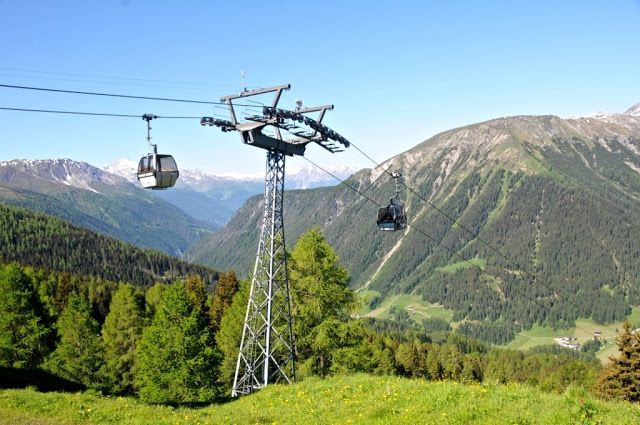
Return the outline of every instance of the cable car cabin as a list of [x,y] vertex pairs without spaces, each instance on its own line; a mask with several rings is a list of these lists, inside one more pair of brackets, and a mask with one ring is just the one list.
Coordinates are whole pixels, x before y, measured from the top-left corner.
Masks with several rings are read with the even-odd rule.
[[172,155],[150,154],[141,158],[138,168],[137,177],[143,188],[157,190],[166,189],[174,186],[179,175],[177,165]]
[[407,219],[405,213],[403,204],[389,204],[391,205],[384,206],[379,209],[377,223],[381,230],[386,231],[397,231],[406,228],[407,224]]

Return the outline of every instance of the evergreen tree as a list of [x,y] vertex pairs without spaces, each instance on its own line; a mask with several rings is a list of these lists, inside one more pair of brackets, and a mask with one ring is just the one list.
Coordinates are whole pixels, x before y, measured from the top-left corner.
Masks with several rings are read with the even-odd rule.
[[219,356],[213,346],[205,315],[195,306],[192,298],[188,296],[184,284],[176,283],[166,289],[150,326],[144,329],[138,352],[138,371],[136,381],[140,389],[139,393],[142,400],[155,403],[209,401],[217,395],[216,379]]
[[353,291],[349,289],[349,277],[347,269],[337,264],[339,260],[333,249],[326,241],[319,228],[313,227],[301,236],[290,256],[290,281],[295,334],[300,337],[307,334],[327,318],[347,319],[351,310],[355,305],[355,297]]
[[59,310],[65,309],[69,297],[72,292],[78,292],[78,291],[69,273],[62,273],[58,275],[58,280],[57,287],[55,291],[55,297],[54,301]]
[[[293,326],[295,337],[297,359],[302,365],[308,359],[314,356],[314,347],[318,347],[318,336],[339,338],[342,332],[329,333],[325,332],[316,332],[315,328],[321,325],[326,319],[347,321],[351,310],[355,307],[355,297],[353,292],[349,287],[349,275],[346,269],[338,264],[339,259],[332,248],[326,241],[319,228],[313,227],[301,236],[291,254],[290,267],[290,281],[292,305]],[[326,364],[324,359],[316,358],[322,365],[317,364],[313,367],[301,369],[311,371],[327,371],[331,364]],[[323,346],[337,346],[338,341],[333,342],[323,341]],[[328,326],[325,330],[336,330],[334,326]]]
[[43,305],[40,301],[34,284],[22,267],[14,263],[3,268],[0,267],[0,365],[21,368],[33,368],[39,365],[50,350],[50,332],[48,318]]
[[202,278],[198,275],[191,273],[186,277],[185,281],[185,287],[188,295],[191,297],[195,307],[204,313],[207,313],[207,292],[204,284]]
[[217,346],[221,352],[223,356],[220,368],[219,381],[225,388],[230,390],[233,382],[239,351],[249,296],[250,288],[250,282],[244,281],[239,285],[239,289],[233,297],[231,303],[224,313],[220,322],[220,328],[215,337]]
[[222,318],[224,315],[226,310],[231,304],[235,294],[237,293],[239,286],[239,282],[233,269],[230,269],[228,273],[226,274],[221,273],[213,302],[210,311],[211,332],[214,336],[219,331]]
[[88,284],[88,288],[89,300],[92,306],[92,313],[94,318],[100,323],[104,323],[105,319],[109,312],[109,308],[111,304],[113,295],[118,289],[118,284],[110,281],[105,281],[98,277],[99,278],[91,278]]
[[601,373],[594,386],[595,391],[606,398],[616,398],[632,402],[636,402],[640,401],[640,332],[631,333],[631,323],[628,320],[623,323],[623,329],[616,340],[616,343],[620,352],[620,356],[616,358],[610,357],[611,362]]
[[147,290],[145,294],[145,304],[146,316],[148,320],[152,320],[155,315],[157,308],[160,304],[162,300],[164,292],[168,287],[166,284],[158,282]]
[[60,339],[57,347],[45,364],[45,369],[66,379],[88,386],[98,387],[101,383],[100,372],[103,360],[102,348],[100,338],[100,327],[96,320],[91,317],[91,310],[88,300],[74,292],[68,295],[67,304],[58,321],[58,331]]
[[131,284],[121,284],[115,293],[102,331],[105,361],[103,374],[107,388],[114,393],[132,393],[134,389],[134,370],[136,363],[136,352],[142,333],[145,321],[144,310],[144,300],[141,295]]

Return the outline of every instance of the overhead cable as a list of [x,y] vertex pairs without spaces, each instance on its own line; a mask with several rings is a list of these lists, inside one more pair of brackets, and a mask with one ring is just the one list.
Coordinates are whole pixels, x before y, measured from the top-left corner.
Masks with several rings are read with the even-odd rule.
[[[0,110],[16,111],[27,112],[50,113],[62,114],[79,115],[99,116],[112,117],[135,118],[139,118],[143,115],[125,114],[103,113],[91,112],[69,111],[52,110],[36,109],[16,108],[4,107],[0,107]],[[172,119],[199,119],[202,117],[180,116],[157,116],[157,118]]]
[[142,96],[126,95],[120,94],[106,93],[90,92],[67,90],[36,87],[22,86],[0,84],[0,87],[7,88],[30,90],[61,93],[76,94],[99,96],[136,99],[145,100],[164,101],[188,103],[202,104],[219,105],[220,102],[193,100],[183,99],[165,98]]

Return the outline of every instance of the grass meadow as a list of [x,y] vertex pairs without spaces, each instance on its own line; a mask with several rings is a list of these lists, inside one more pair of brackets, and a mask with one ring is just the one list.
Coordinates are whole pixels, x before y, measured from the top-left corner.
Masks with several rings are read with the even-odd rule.
[[320,379],[316,378],[292,385],[274,385],[237,400],[210,405],[173,407],[142,404],[134,398],[104,396],[91,391],[79,393],[40,393],[30,389],[0,391],[0,424],[190,424],[194,425],[219,424],[445,424],[640,424],[640,405],[599,400],[585,390],[571,389],[561,394],[544,393],[534,388],[517,385],[477,384],[469,385],[452,382],[438,382],[366,375]]

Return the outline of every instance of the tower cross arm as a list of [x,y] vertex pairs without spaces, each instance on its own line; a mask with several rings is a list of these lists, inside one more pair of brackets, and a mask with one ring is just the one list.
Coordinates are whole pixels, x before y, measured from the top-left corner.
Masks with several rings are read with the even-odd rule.
[[268,88],[263,88],[255,90],[243,92],[231,95],[221,97],[219,101],[224,102],[235,99],[268,93],[276,91],[281,92],[284,90],[290,90],[290,84],[286,84],[284,85],[276,86]]

